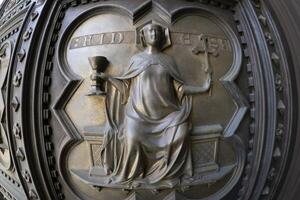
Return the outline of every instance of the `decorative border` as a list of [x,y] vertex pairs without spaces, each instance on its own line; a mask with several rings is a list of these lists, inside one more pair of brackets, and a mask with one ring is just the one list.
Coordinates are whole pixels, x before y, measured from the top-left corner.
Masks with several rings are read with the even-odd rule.
[[256,104],[255,99],[256,94],[255,93],[255,86],[254,81],[253,68],[250,56],[248,50],[247,40],[245,35],[244,34],[244,27],[242,27],[241,22],[241,16],[235,12],[234,17],[234,19],[237,25],[237,31],[239,32],[240,36],[240,40],[242,45],[243,51],[243,61],[245,64],[247,68],[248,78],[248,84],[249,94],[248,99],[250,106],[250,113],[249,134],[249,140],[248,144],[247,157],[245,165],[245,167],[243,175],[241,179],[241,186],[239,190],[238,195],[239,199],[241,199],[241,197],[245,192],[249,179],[249,174],[253,164],[253,152],[254,148],[255,132],[256,134],[255,127],[256,123],[255,116],[256,109],[255,104]]
[[62,191],[62,185],[60,182],[59,174],[57,170],[57,165],[55,159],[54,153],[53,151],[55,146],[52,141],[52,128],[50,124],[51,116],[50,106],[51,104],[51,95],[49,91],[51,84],[51,75],[53,67],[53,63],[52,61],[54,54],[55,48],[60,30],[61,28],[61,24],[68,6],[63,4],[58,13],[58,17],[54,26],[54,29],[51,35],[51,43],[48,50],[46,63],[44,71],[42,94],[42,111],[43,127],[42,131],[44,138],[45,151],[47,152],[47,160],[51,177],[56,194],[57,198],[60,200],[66,199]]
[[12,36],[17,33],[18,33],[18,32],[20,28],[18,25],[16,28],[15,28],[5,35],[1,37],[0,41],[0,45],[1,44],[11,37]]
[[[235,78],[237,71],[232,71],[223,77],[222,76],[221,82],[223,82],[225,89],[235,86],[235,84],[233,81]],[[240,96],[235,96],[234,99],[238,98],[238,97],[240,98],[238,104],[240,106],[237,110],[241,109],[240,110],[238,117],[243,118],[240,116],[243,116],[246,112],[248,104],[247,100],[244,100],[244,98],[241,98],[241,95]],[[68,9],[70,6],[73,7],[77,6],[81,4],[85,4],[89,2],[89,1],[82,2],[74,1],[73,1],[63,5],[67,7],[64,9]],[[224,186],[226,192],[230,192],[231,191],[227,188],[231,188],[232,185],[235,186],[235,184],[231,184],[235,181],[239,180],[234,176],[232,180],[231,179],[230,184],[226,184],[226,186]],[[218,198],[221,196],[225,196],[226,193],[223,191],[221,191],[207,198],[210,199]],[[245,150],[241,147],[240,140],[237,139],[237,140],[233,142],[235,147],[240,150],[243,151]],[[241,167],[236,170],[236,175],[242,173],[243,167]],[[222,4],[211,4],[211,5],[222,8]],[[244,157],[243,154],[238,162],[243,163],[244,159],[243,160]],[[239,63],[240,59],[240,58],[235,58],[235,62],[241,64]],[[55,48],[55,44],[51,44],[50,49]],[[48,94],[44,94],[49,98],[50,98],[50,94],[46,93]],[[238,120],[234,120],[236,126]],[[43,106],[43,110],[46,109],[50,109],[46,107],[45,106],[45,109]],[[50,140],[51,146],[53,145]],[[237,176],[238,178],[241,176]],[[230,129],[233,130],[233,129],[234,128]],[[239,42],[238,45],[239,47]],[[236,55],[239,56],[241,55]],[[233,87],[236,88],[238,87]],[[46,121],[48,120],[47,118]]]
[[192,2],[190,1],[200,2],[198,3],[213,5],[211,6],[218,7],[224,9],[230,9],[234,7],[236,3],[234,0],[233,1],[227,0],[223,1],[225,0],[185,0],[188,1]]
[[21,184],[20,186],[20,182],[19,184],[18,181],[17,181],[13,178],[11,177],[6,173],[2,170],[0,170],[0,172],[3,176],[4,177],[10,182],[16,186],[16,187],[20,188]]
[[2,194],[4,199],[5,200],[17,200],[11,193],[2,186],[0,184],[0,199]]
[[[270,163],[270,167],[266,166],[262,166],[263,169],[268,169],[266,173],[260,171],[257,175],[258,177],[260,172],[265,174],[266,178],[264,179],[265,183],[262,187],[261,193],[252,192],[251,197],[245,194],[247,190],[251,174],[250,172],[254,165],[254,150],[256,129],[255,116],[256,115],[255,88],[252,66],[250,62],[247,65],[247,69],[250,75],[249,84],[250,93],[249,96],[249,100],[252,106],[250,114],[252,121],[250,125],[250,133],[251,137],[249,141],[248,158],[248,162],[245,168],[244,176],[241,181],[242,186],[239,191],[239,199],[271,199],[274,197],[276,189],[282,177],[282,173],[286,162],[289,145],[290,124],[286,124],[291,121],[290,110],[291,99],[288,95],[291,90],[289,81],[285,54],[275,25],[263,2],[262,3],[258,0],[245,0],[245,2],[252,2],[249,3],[254,11],[255,15],[259,22],[259,29],[262,31],[264,39],[264,44],[266,47],[267,54],[262,55],[270,59],[272,76],[274,77],[273,87],[275,88],[276,98],[276,104],[275,121],[276,129],[265,136],[265,140],[273,138],[273,140],[267,142],[273,145],[271,155],[266,153],[269,147],[261,154],[267,157],[273,157]],[[245,37],[246,28],[240,23],[241,17],[239,13],[234,15],[237,23],[237,28],[241,35],[241,41],[245,48],[244,53],[248,62],[249,60],[249,54],[246,36]],[[266,147],[266,140],[262,146]],[[256,184],[256,190],[259,190]],[[288,76],[284,76],[283,72],[287,75]]]
[[[13,134],[10,134],[11,149],[15,152],[12,155],[18,175],[24,190],[29,199],[39,199],[35,184],[32,179],[32,176],[30,170],[30,159],[25,155],[31,155],[26,153],[26,148],[29,148],[25,145],[27,137],[23,135],[24,131],[24,127],[21,126],[23,119],[24,109],[25,109],[21,103],[24,99],[23,99],[23,75],[26,68],[27,62],[27,55],[26,55],[29,50],[32,39],[32,35],[33,29],[37,24],[36,18],[28,17],[34,12],[35,2],[28,0],[24,2],[28,9],[24,17],[25,20],[20,28],[20,34],[16,42],[14,52],[13,54],[17,56],[13,59],[8,73],[8,81],[9,87],[7,97],[7,125],[10,131],[11,129]],[[19,13],[15,13],[16,15]]]
[[[3,177],[2,181],[1,181],[3,185],[9,184],[10,186],[8,190],[2,185],[3,186],[0,185],[1,191],[0,189],[0,194],[2,193],[3,194],[3,198],[8,199],[14,199],[18,198],[15,196],[24,196],[23,190],[19,181],[16,180],[16,177],[14,177],[14,174],[10,175],[8,174],[4,171],[0,169],[0,173],[1,177]],[[11,47],[10,59],[7,74],[6,79],[8,79],[9,70],[11,69],[14,56],[13,54],[14,50],[15,52],[16,42],[12,42],[7,41],[13,36],[20,33],[20,29],[22,25],[20,21],[17,21],[15,24],[10,27],[10,31],[5,35],[1,35],[0,41],[0,45],[2,45],[6,43],[6,41],[13,44]],[[7,127],[3,127],[6,131],[7,138],[9,143],[11,143],[12,142],[10,138],[9,139],[10,134],[8,129],[7,131]],[[7,170],[13,173],[15,167],[14,165],[13,167],[13,161],[11,160],[11,167]],[[7,110],[7,104],[4,103],[4,110]],[[12,154],[12,148],[9,149],[11,156]],[[7,95],[3,95],[3,98],[7,99]],[[9,87],[8,82],[7,83],[3,83],[8,87]],[[2,29],[3,27],[4,26],[0,26]],[[12,155],[10,158],[13,159]]]
[[[21,189],[21,184],[2,170],[0,170],[0,174],[3,179],[1,178],[0,182],[1,184],[1,181],[3,185],[0,184],[0,200],[1,198],[1,193],[5,199],[13,200],[17,200],[24,195],[23,193],[19,192],[16,191],[19,189]],[[5,183],[3,183],[4,180]],[[10,188],[13,187],[15,188]],[[8,188],[10,189],[7,189]]]
[[268,11],[263,1],[257,0],[252,0],[256,13],[261,25],[268,47],[270,56],[272,60],[273,68],[274,72],[276,93],[277,103],[277,123],[275,135],[274,147],[272,156],[273,158],[268,173],[267,179],[262,192],[260,199],[273,199],[277,187],[282,176],[283,171],[287,160],[287,155],[289,147],[290,133],[290,124],[286,124],[290,121],[290,116],[287,115],[291,113],[289,109],[290,101],[289,97],[284,96],[292,89],[288,88],[291,82],[283,75],[283,71],[286,76],[289,72],[285,70],[287,65],[286,56],[284,52],[282,44],[278,37],[279,35],[273,20]]
[[[14,4],[13,8],[8,11],[4,11],[3,15],[0,18],[0,27],[2,27],[9,22],[16,16],[24,10],[29,7],[29,6],[32,2],[32,0],[25,0],[21,1],[15,5]],[[6,2],[9,3],[9,1]],[[6,7],[2,8],[5,9],[5,8]]]

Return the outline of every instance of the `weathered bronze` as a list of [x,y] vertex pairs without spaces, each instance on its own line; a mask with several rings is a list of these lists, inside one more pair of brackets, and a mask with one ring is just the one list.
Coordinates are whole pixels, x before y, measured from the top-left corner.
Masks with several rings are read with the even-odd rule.
[[92,75],[91,76],[91,81],[92,81],[90,93],[89,91],[88,96],[100,95],[104,95],[105,93],[103,83],[104,85],[104,83],[100,77],[100,79],[95,76],[99,73],[103,73],[106,69],[109,63],[109,61],[105,58],[107,57],[100,56],[96,56],[94,57],[90,57],[88,58],[93,71]]
[[300,92],[294,82],[299,75],[292,72],[297,68],[290,61],[289,46],[285,45],[288,39],[276,20],[277,13],[272,13],[266,2],[247,0],[103,0],[6,0],[1,6],[0,15],[0,199],[55,199],[168,200],[235,200],[284,199],[282,187],[288,187],[285,177],[296,146],[297,115],[297,96]]
[[[192,107],[192,97],[191,95],[207,91],[210,87],[211,78],[209,74],[203,86],[194,86],[186,85],[181,78],[176,64],[173,58],[161,52],[161,48],[164,44],[166,39],[165,28],[157,24],[151,23],[143,27],[139,34],[145,50],[133,56],[128,67],[121,76],[115,77],[110,76],[103,73],[98,73],[94,75],[107,81],[118,90],[106,89],[111,92],[108,94],[106,102],[107,122],[103,143],[100,150],[100,160],[103,171],[95,172],[93,167],[87,176],[100,176],[99,180],[95,184],[100,186],[132,188],[139,187],[171,187],[171,188],[184,182],[191,182],[187,179],[193,179],[193,171],[188,132],[189,133],[191,129],[189,118]],[[180,179],[185,175],[186,181]],[[120,119],[123,111],[124,119]],[[89,177],[80,177],[84,179],[89,179]],[[124,109],[121,108],[123,103]],[[121,98],[114,98],[116,96]]]

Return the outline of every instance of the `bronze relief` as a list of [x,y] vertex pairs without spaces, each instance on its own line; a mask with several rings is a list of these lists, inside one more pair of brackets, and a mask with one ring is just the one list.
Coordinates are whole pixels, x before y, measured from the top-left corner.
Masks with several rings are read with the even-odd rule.
[[0,196],[10,200],[27,199],[57,199],[168,200],[216,200],[220,199],[259,200],[270,200],[280,193],[291,197],[283,191],[297,179],[289,173],[290,159],[297,153],[292,153],[297,147],[297,108],[296,73],[292,64],[277,22],[268,6],[269,1],[249,0],[65,0],[58,1],[41,0],[5,0],[0,9]]
[[[70,38],[59,47],[67,59],[61,59],[61,71],[78,83],[68,99],[64,104],[66,114],[72,129],[78,131],[78,142],[71,149],[67,167],[75,184],[79,187],[84,183],[101,191],[100,195],[105,195],[107,189],[144,190],[156,191],[165,190],[174,190],[184,191],[214,183],[222,179],[222,186],[215,186],[220,190],[219,195],[230,189],[240,176],[244,161],[244,152],[240,139],[234,136],[236,129],[247,109],[247,103],[233,81],[239,72],[241,61],[241,50],[236,38],[228,26],[213,16],[199,12],[193,15],[183,14],[171,24],[152,11],[132,26],[130,19],[116,13],[104,13],[86,19],[75,29],[67,30],[63,38]],[[228,105],[216,119],[213,109],[205,110],[213,105],[220,108],[218,101],[226,101]],[[84,161],[77,160],[78,152]],[[113,26],[107,26],[107,22],[113,23]],[[197,24],[190,24],[197,19]],[[219,23],[222,28],[218,27],[215,23]]]

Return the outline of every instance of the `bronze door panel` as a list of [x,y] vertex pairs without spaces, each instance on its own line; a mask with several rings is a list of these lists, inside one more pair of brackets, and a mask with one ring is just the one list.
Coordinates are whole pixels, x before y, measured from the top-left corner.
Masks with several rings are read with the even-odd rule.
[[[286,199],[282,196],[288,187],[287,175],[291,165],[297,173],[295,160],[299,126],[298,98],[300,85],[294,81],[299,79],[292,44],[297,41],[297,37],[292,38],[282,29],[284,17],[278,14],[278,10],[267,2],[247,0],[173,0],[169,1],[161,0],[64,0],[60,1],[32,0],[7,0],[2,5],[0,12],[0,118],[0,197],[7,199],[92,199],[191,200],[243,199],[247,200],[268,199]],[[296,188],[288,199],[294,199]],[[293,30],[291,25],[286,30]],[[290,180],[296,181],[296,176]]]

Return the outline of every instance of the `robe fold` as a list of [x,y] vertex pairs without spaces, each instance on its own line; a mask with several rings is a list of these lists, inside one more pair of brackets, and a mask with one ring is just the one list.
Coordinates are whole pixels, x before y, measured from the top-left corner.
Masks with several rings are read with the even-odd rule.
[[192,101],[191,96],[185,96],[180,102],[174,82],[175,81],[183,85],[183,80],[181,79],[176,65],[173,59],[164,53],[150,54],[143,52],[133,56],[127,69],[119,76],[114,78],[122,82],[124,90],[128,90],[128,97],[124,105],[121,103],[127,91],[119,91],[111,85],[107,87],[106,108],[107,122],[101,154],[101,162],[106,172],[107,182],[109,183],[125,185],[132,187],[137,187],[141,185],[158,184],[163,181],[170,187],[173,187],[180,182],[180,177],[184,175],[192,176],[192,167],[191,154],[189,144],[189,132],[191,128],[189,121],[189,116],[191,111]]

